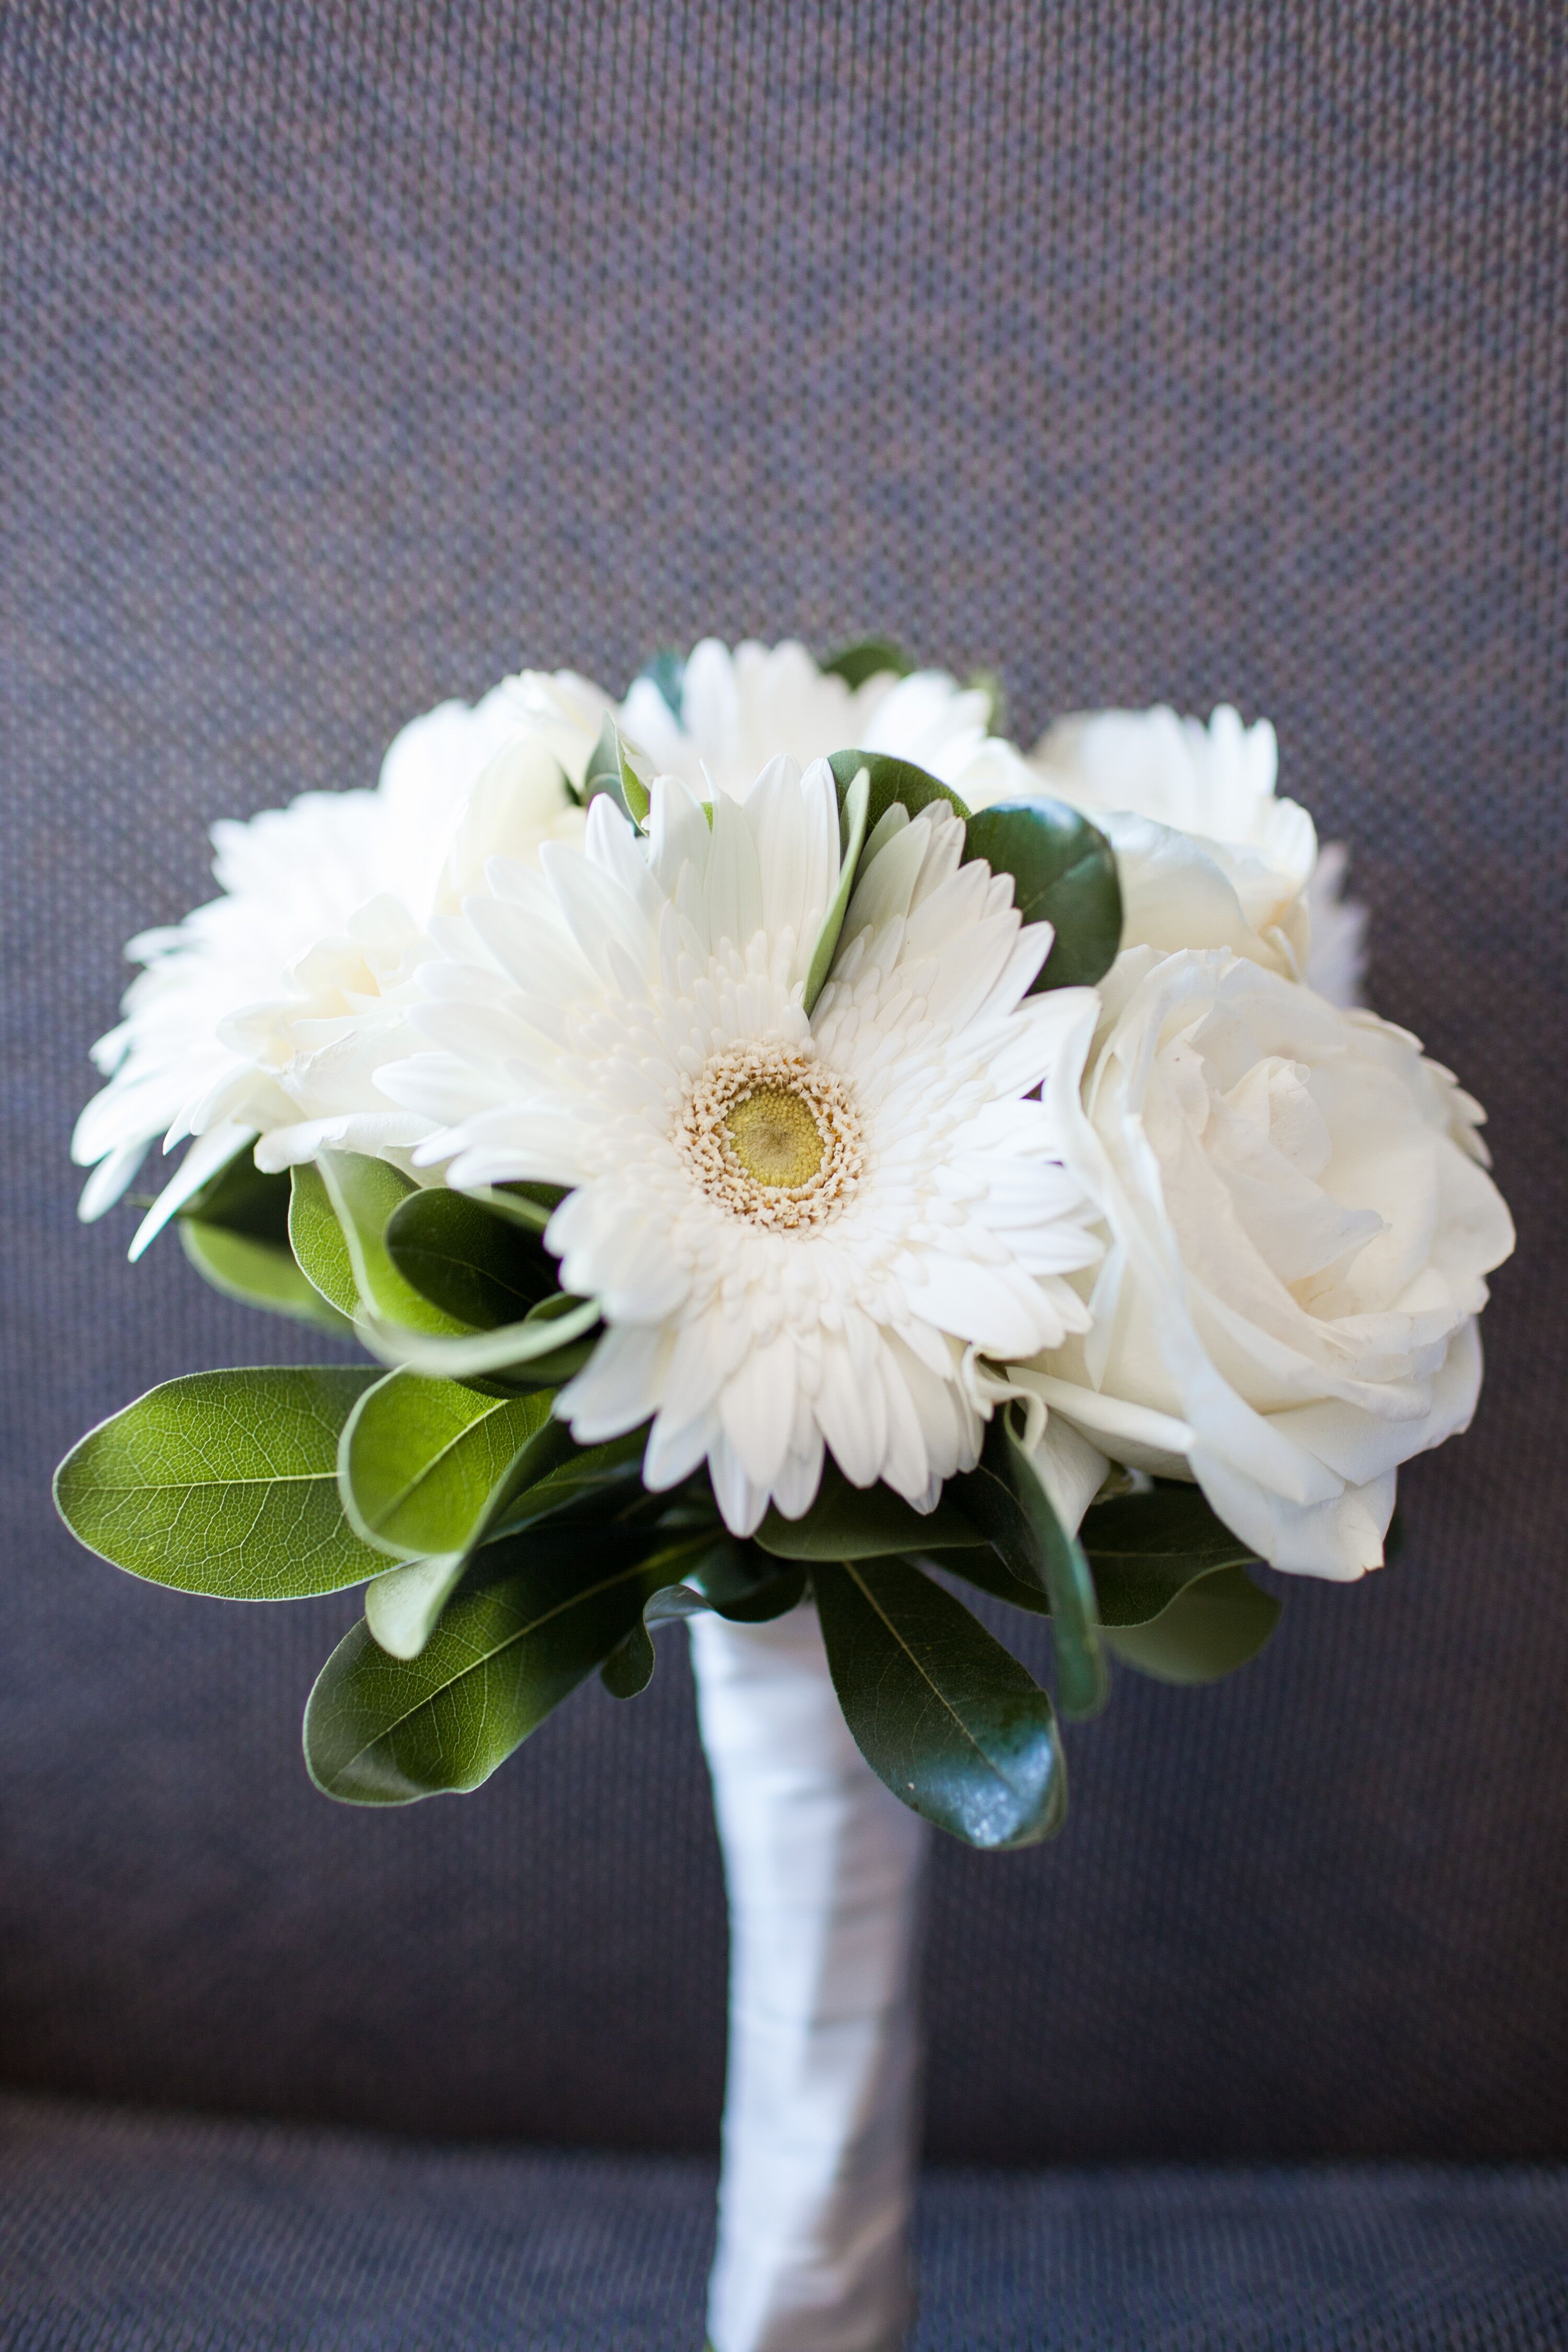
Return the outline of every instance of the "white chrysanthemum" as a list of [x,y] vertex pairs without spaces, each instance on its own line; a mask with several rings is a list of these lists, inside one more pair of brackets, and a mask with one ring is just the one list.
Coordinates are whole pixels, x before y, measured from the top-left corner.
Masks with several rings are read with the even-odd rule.
[[450,701],[405,728],[391,746],[376,789],[303,794],[286,808],[212,827],[222,895],[174,927],[142,933],[127,950],[145,966],[124,998],[123,1019],[93,1050],[108,1084],[83,1110],[71,1147],[79,1164],[98,1163],[82,1196],[81,1215],[94,1218],[121,1196],[153,1139],[196,1139],[132,1244],[135,1255],[178,1205],[252,1135],[263,1136],[262,1163],[279,1167],[332,1139],[372,1150],[405,1147],[427,1130],[405,1113],[395,1115],[371,1082],[379,1060],[408,1049],[395,1031],[409,975],[428,949],[427,922],[478,881],[486,854],[531,855],[544,837],[582,837],[583,814],[572,805],[555,754],[575,740],[579,681],[529,680],[499,687],[475,708]]
[[423,968],[420,1024],[437,1048],[382,1075],[393,1100],[447,1127],[416,1154],[460,1185],[527,1178],[571,1187],[546,1233],[568,1289],[600,1300],[608,1331],[560,1403],[579,1440],[598,1442],[652,1421],[643,1476],[659,1491],[708,1461],[721,1510],[737,1533],[754,1529],[769,1502],[797,1517],[816,1495],[826,1445],[854,1484],[882,1480],[922,1508],[979,1454],[984,1391],[966,1368],[971,1350],[1016,1359],[1086,1326],[1085,1307],[1064,1277],[1097,1255],[1081,1228],[1082,1194],[1058,1164],[1052,1117],[1031,1095],[1091,999],[1084,990],[1025,996],[1049,945],[1049,927],[1020,928],[1009,878],[962,860],[963,830],[944,803],[913,819],[891,810],[874,834],[827,982],[808,1018],[803,983],[839,866],[838,815],[829,770],[777,760],[742,802],[719,794],[710,824],[683,783],[659,778],[645,844],[603,798],[592,806],[584,852],[546,845],[538,870],[492,860],[489,895],[467,899],[464,923],[443,931],[452,960]]
[[1363,910],[1342,900],[1346,853],[1332,844],[1320,856],[1315,828],[1305,809],[1277,795],[1278,744],[1267,719],[1247,728],[1232,708],[1220,706],[1206,725],[1166,708],[1075,715],[1053,725],[1030,755],[1030,767],[1053,794],[1080,808],[1106,831],[1117,853],[1123,889],[1125,948],[1151,945],[1168,952],[1220,946],[1291,978],[1306,978],[1318,992],[1344,1005],[1360,1000]]
[[650,755],[658,772],[679,777],[703,800],[717,791],[742,798],[768,761],[787,755],[804,767],[841,749],[856,748],[910,760],[968,798],[963,780],[994,772],[992,798],[1026,782],[1019,754],[987,733],[991,698],[981,689],[963,689],[944,672],[879,673],[853,690],[839,676],[824,673],[803,644],[789,640],[771,647],[749,640],[732,649],[710,638],[697,645],[684,667],[679,719],[656,684],[646,677],[634,685],[617,714],[626,733]]

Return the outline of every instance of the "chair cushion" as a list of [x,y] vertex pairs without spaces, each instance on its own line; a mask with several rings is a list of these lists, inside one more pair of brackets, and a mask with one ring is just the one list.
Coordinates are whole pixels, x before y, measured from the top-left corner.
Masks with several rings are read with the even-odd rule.
[[[585,2352],[697,2352],[714,2177],[704,2161],[436,2145],[268,2124],[204,2120],[13,2099],[0,2103],[0,2337],[6,2352],[160,2352],[175,2344],[214,2352],[484,2352],[566,2347]],[[923,2301],[914,2352],[1052,2345],[1055,2352],[1215,2352],[1215,2347],[1524,2347],[1568,2344],[1568,2169],[1342,2164],[1316,2168],[1167,2167],[1005,2173],[941,2169],[927,2177],[919,2223]]]

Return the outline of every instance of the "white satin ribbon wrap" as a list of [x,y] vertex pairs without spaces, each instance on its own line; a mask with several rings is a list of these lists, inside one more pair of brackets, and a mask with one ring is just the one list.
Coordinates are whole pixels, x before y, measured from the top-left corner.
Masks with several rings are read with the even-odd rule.
[[689,1623],[701,1735],[712,1777],[731,1916],[730,2036],[717,2247],[707,2317],[712,2352],[892,2352],[903,2342],[913,2304],[907,2238],[913,2175],[919,2055],[917,1935],[926,1827],[877,1780],[853,1743],[833,1690],[816,1610],[807,1604],[768,1624],[747,1627],[704,1613]]

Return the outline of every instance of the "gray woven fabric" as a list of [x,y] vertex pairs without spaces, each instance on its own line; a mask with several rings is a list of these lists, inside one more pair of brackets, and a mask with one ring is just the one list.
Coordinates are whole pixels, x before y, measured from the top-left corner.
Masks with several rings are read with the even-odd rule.
[[1375,923],[1377,996],[1483,1095],[1522,1245],[1488,1322],[1491,1378],[1477,1433],[1408,1478],[1406,1557],[1363,1590],[1297,1590],[1272,1653],[1229,1685],[1191,1696],[1121,1679],[1109,1717],[1070,1738],[1075,1815],[1060,1844],[1019,1857],[939,1856],[930,1949],[932,2145],[962,2158],[1558,2155],[1568,2144],[1564,1487],[1564,86],[1560,11],[1438,1],[950,6],[932,0],[322,5],[37,3],[0,15],[5,330],[0,341],[0,770],[5,779],[4,1637],[0,1656],[0,2071],[16,2082],[132,2100],[680,2150],[710,2144],[721,2075],[720,1882],[679,1636],[635,1706],[586,1691],[479,1796],[377,1819],[332,1811],[299,1767],[298,1714],[350,1604],[249,1611],[146,1591],[75,1549],[49,1517],[49,1465],[86,1424],[178,1370],[296,1354],[302,1342],[204,1293],[168,1244],[128,1269],[125,1219],[80,1234],[64,1148],[123,977],[119,942],[203,894],[205,823],[317,785],[365,782],[403,717],[517,664],[572,662],[620,685],[646,651],[710,629],[833,639],[890,625],[922,656],[1003,670],[1023,732],[1071,706],[1229,698],[1279,722],[1287,787],[1353,842]]
[[[710,2254],[713,2170],[700,2159],[457,2149],[289,2128],[81,2112],[13,2100],[0,2104],[0,2346],[4,2352],[691,2352],[700,2342],[705,2265]],[[924,2184],[918,2236],[922,2308],[910,2352],[1549,2352],[1568,2344],[1568,2175],[1563,2169],[1386,2165],[1295,2169],[1131,2168],[1117,2173],[936,2172]]]

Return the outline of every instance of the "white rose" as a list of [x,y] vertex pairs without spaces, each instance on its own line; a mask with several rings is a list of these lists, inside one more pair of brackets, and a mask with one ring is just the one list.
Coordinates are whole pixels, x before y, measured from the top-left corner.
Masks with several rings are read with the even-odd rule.
[[[1105,832],[1116,852],[1124,898],[1123,947],[1224,948],[1291,978],[1304,977],[1336,1003],[1358,1001],[1362,974],[1362,910],[1342,901],[1345,851],[1331,844],[1320,858],[1316,831],[1305,809],[1277,794],[1278,745],[1268,720],[1246,728],[1233,708],[1220,706],[1206,725],[1162,706],[1143,711],[1107,711],[1063,718],[1043,736],[1028,760],[1034,785],[1082,810]],[[999,771],[980,786],[986,801],[1017,793],[1017,777]]]
[[[1159,955],[1146,947],[1124,952],[1108,978],[1080,1087],[1064,1060],[1051,1085],[1066,1159],[1102,1209],[1109,1247],[1091,1287],[1091,1332],[1036,1362],[1020,1379],[1107,1460],[1198,1482],[1219,1516],[1276,1568],[1350,1580],[1380,1563],[1400,1464],[1468,1424],[1481,1380],[1477,1317],[1487,1297],[1485,1276],[1511,1252],[1514,1232],[1476,1132],[1481,1111],[1406,1034],[1365,1013],[1342,1013],[1310,991],[1223,950]],[[1088,1499],[1080,1456],[1076,1501]]]

